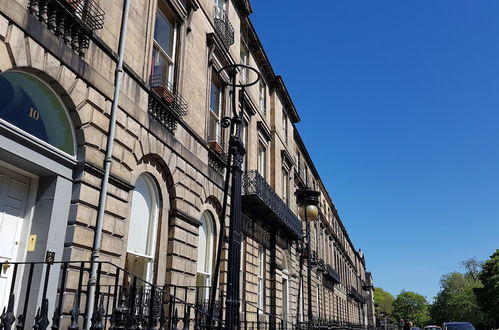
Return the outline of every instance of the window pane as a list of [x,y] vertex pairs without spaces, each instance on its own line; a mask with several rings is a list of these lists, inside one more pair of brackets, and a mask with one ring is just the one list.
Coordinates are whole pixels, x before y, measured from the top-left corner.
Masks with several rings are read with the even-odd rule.
[[211,112],[210,114],[208,132],[208,142],[215,142],[219,144],[221,144],[220,128],[220,121],[218,117]]
[[205,224],[204,220],[199,228],[198,244],[197,257],[197,271],[200,272],[205,272],[206,266],[207,241],[207,233],[206,222]]
[[151,75],[155,76],[159,76],[163,77],[166,81],[170,82],[171,74],[170,74],[172,70],[173,66],[173,63],[165,56],[155,47],[154,46],[153,51],[152,70]]
[[226,5],[226,0],[214,0],[215,7],[216,5],[217,7],[225,9]]
[[144,177],[142,176],[137,180],[135,189],[132,196],[132,207],[130,219],[129,232],[134,234],[128,236],[128,251],[139,254],[148,256],[152,253],[151,238],[151,231],[153,226],[153,222],[156,221],[155,210],[156,206],[154,205],[155,201],[149,185]]
[[210,110],[216,114],[218,116],[220,116],[220,87],[215,83],[217,82],[212,81],[210,95]]
[[167,10],[163,1],[159,1],[159,7],[160,11],[157,12],[155,26],[154,35],[154,39],[164,51],[171,57],[173,57],[173,50],[174,28],[174,22],[171,16],[169,19],[167,16],[168,15]]

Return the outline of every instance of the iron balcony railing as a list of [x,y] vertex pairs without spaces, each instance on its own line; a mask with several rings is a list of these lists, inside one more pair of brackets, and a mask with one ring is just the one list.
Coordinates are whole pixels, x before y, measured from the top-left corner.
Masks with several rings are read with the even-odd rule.
[[228,47],[234,44],[234,29],[227,16],[225,9],[219,6],[214,6],[214,24],[216,33],[217,33],[225,46]]
[[348,291],[348,295],[358,302],[365,303],[365,297],[359,293],[355,287],[351,286],[350,287]]
[[28,7],[29,12],[35,16],[40,21],[47,25],[50,30],[60,37],[77,52],[80,56],[84,56],[89,46],[89,40],[93,32],[103,28],[105,13],[94,0],[29,0]]
[[269,225],[277,225],[297,238],[301,236],[302,228],[302,223],[281,198],[276,194],[272,188],[266,181],[256,170],[248,171],[243,175],[242,186],[242,205],[244,210],[251,215],[257,216],[265,221],[269,221]]
[[213,139],[211,141],[209,137],[208,142],[209,147],[208,152],[208,163],[210,167],[223,176],[225,170],[227,166],[228,158],[228,144],[224,142],[220,139],[216,143],[212,143]]
[[148,111],[151,116],[164,127],[172,133],[175,132],[180,117],[187,115],[188,107],[187,103],[180,93],[175,89],[173,87],[163,75],[151,75],[150,80],[151,93],[149,95],[149,100]]
[[335,283],[339,284],[341,281],[339,274],[331,265],[327,264],[325,266],[325,270],[323,274],[324,277]]

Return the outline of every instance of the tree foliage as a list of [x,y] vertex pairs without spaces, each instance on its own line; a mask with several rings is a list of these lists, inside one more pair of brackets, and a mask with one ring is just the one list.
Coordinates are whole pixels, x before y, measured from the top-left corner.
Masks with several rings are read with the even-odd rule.
[[483,264],[484,263],[477,260],[477,259],[473,257],[474,258],[469,258],[463,261],[461,264],[465,269],[467,274],[473,278],[474,280],[478,280],[478,276],[482,268]]
[[395,299],[390,293],[378,287],[374,289],[374,294],[373,296],[374,302],[376,306],[376,312],[379,314],[387,315],[387,316],[392,314],[393,310],[393,303]]
[[429,313],[429,305],[425,297],[417,293],[409,291],[402,291],[395,300],[393,304],[394,309],[393,314],[396,319],[402,319],[406,321],[411,321],[415,325],[421,326],[425,325],[429,322],[430,318]]
[[440,281],[441,289],[435,298],[434,302],[431,309],[431,314],[433,321],[438,324],[442,324],[443,322],[456,321],[469,322],[473,324],[477,327],[483,326],[486,322],[487,318],[478,305],[476,299],[475,295],[473,290],[481,286],[480,280],[474,278],[477,275],[469,271],[465,274],[455,272],[443,275]]
[[482,310],[488,314],[496,327],[499,326],[499,249],[483,264],[483,268],[478,277],[481,281],[483,286],[475,289],[477,301]]

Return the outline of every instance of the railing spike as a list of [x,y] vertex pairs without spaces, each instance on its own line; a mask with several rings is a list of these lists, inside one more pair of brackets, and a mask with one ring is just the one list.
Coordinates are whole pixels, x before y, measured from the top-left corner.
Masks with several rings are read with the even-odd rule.
[[37,315],[35,318],[35,322],[34,329],[39,330],[46,330],[49,324],[48,313],[48,300],[46,297],[42,302],[41,308],[38,309]]
[[4,330],[10,330],[12,326],[15,321],[15,317],[13,313],[14,307],[14,303],[15,297],[14,293],[10,293],[9,299],[7,308],[6,310],[4,306],[3,312],[0,318],[1,320],[1,324]]
[[55,308],[53,317],[52,318],[52,324],[51,329],[54,330],[55,330],[59,329],[60,317],[59,309],[57,308]]
[[79,296],[78,291],[75,295],[73,306],[73,307],[70,312],[71,318],[71,323],[68,328],[68,330],[79,330],[78,318],[79,314]]
[[161,306],[160,316],[159,320],[160,326],[159,330],[165,330],[165,324],[167,321],[165,313],[165,308],[163,300]]
[[35,316],[35,323],[33,329],[35,330],[39,330],[40,328],[38,324],[39,321],[41,317],[40,316],[40,306],[37,310],[37,312]]
[[25,318],[23,314],[22,314],[18,316],[17,320],[16,329],[20,330],[24,330],[24,328]]
[[127,299],[126,299],[124,294],[121,292],[118,306],[114,309],[112,314],[111,321],[111,325],[110,330],[123,330],[127,328],[127,325],[129,310],[128,306],[126,304]]
[[173,317],[173,325],[172,323],[173,329],[171,330],[179,330],[177,326],[178,326],[178,323],[180,320],[178,316],[178,308],[175,308],[175,311]]
[[184,309],[183,327],[183,330],[189,330],[190,320],[190,310],[191,306],[189,305],[187,305]]
[[104,329],[104,325],[102,321],[102,318],[105,312],[105,311],[103,307],[103,297],[104,296],[100,295],[99,302],[94,311],[91,319],[92,325],[90,328],[92,330],[100,330]]

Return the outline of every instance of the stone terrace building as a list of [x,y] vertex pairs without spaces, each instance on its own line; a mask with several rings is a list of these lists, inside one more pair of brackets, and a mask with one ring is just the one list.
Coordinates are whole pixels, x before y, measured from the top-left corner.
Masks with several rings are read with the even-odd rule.
[[[313,272],[312,308],[315,324],[367,328],[372,308],[372,279],[366,272],[364,255],[355,249],[320,178],[295,125],[301,120],[281,77],[274,72],[249,18],[252,10],[249,0],[131,0],[128,16],[124,15],[125,0],[0,0],[0,238],[1,242],[0,307],[8,306],[20,325],[40,324],[56,312],[56,321],[89,326],[92,314],[104,317],[109,328],[110,314],[127,304],[131,311],[125,317],[155,327],[157,322],[178,322],[171,309],[154,312],[144,307],[161,293],[150,288],[163,288],[159,302],[177,302],[193,327],[204,317],[212,281],[220,233],[228,134],[221,120],[231,112],[229,101],[231,91],[217,73],[224,66],[241,63],[256,68],[263,79],[246,91],[242,136],[247,152],[243,166],[243,206],[244,220],[241,279],[241,320],[254,329],[307,322],[307,290],[302,243],[302,224],[298,218],[294,190],[307,185],[321,192],[320,220],[312,224]],[[92,250],[102,263],[97,270],[95,305],[103,308],[102,313],[84,308],[94,292],[88,290]],[[226,288],[227,250],[221,252],[220,290]],[[117,70],[120,36],[126,31],[123,70]],[[256,75],[247,69],[239,73],[240,81],[253,81]],[[112,165],[106,181],[106,161]],[[123,84],[115,95],[119,75]],[[107,195],[100,196],[108,181]],[[36,306],[43,307],[35,319]],[[195,305],[196,312],[185,307]],[[108,139],[113,130],[116,138]]]

